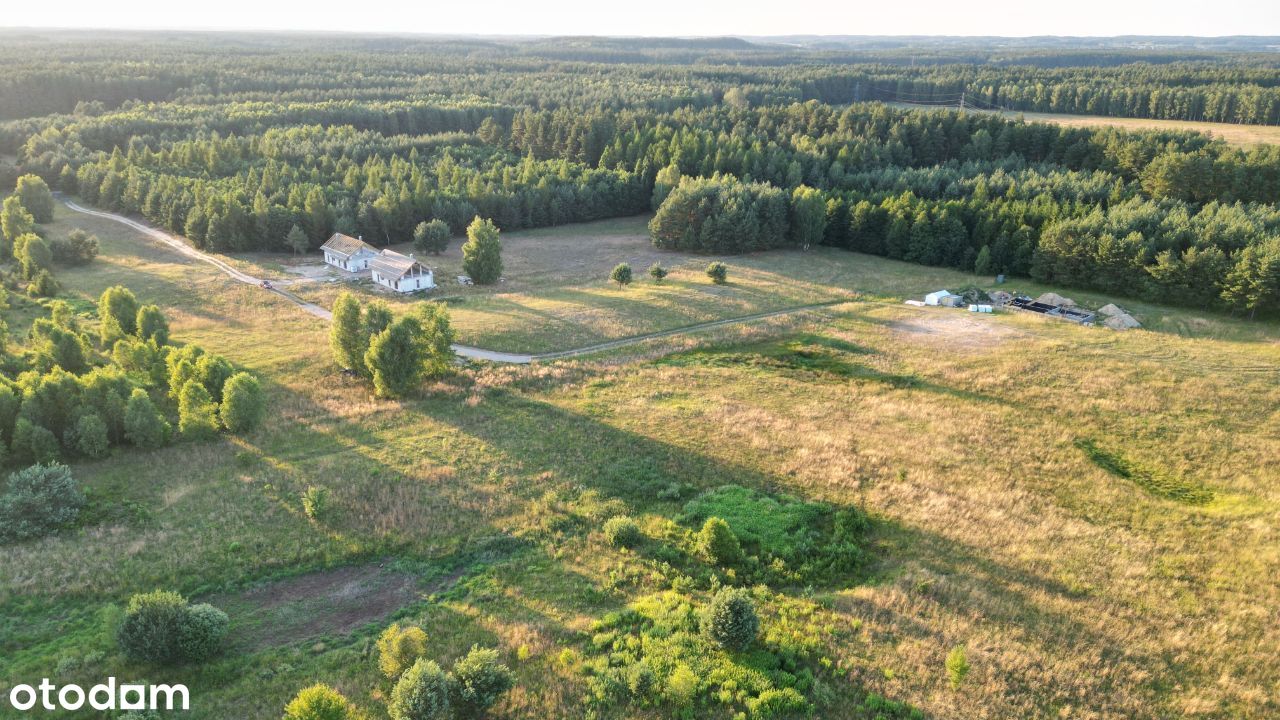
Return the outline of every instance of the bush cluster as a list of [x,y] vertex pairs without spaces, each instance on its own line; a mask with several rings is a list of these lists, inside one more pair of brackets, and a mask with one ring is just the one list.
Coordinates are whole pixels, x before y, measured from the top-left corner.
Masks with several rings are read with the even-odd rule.
[[205,604],[190,605],[179,593],[159,590],[149,593],[135,595],[130,599],[123,618],[115,633],[119,647],[130,660],[155,664],[168,664],[203,661],[218,651],[227,632],[229,621],[227,615],[215,607]]
[[395,319],[385,303],[375,301],[364,307],[354,295],[343,291],[335,301],[329,343],[335,360],[342,368],[370,379],[379,397],[401,397],[413,391],[427,378],[443,376],[448,371],[455,357],[452,348],[454,337],[446,308],[440,303],[422,303],[410,314]]
[[514,685],[514,676],[508,667],[500,662],[497,650],[473,646],[469,652],[456,661],[451,672],[446,672],[434,661],[420,657],[402,674],[392,690],[388,710],[392,720],[451,720],[455,718],[480,717]]

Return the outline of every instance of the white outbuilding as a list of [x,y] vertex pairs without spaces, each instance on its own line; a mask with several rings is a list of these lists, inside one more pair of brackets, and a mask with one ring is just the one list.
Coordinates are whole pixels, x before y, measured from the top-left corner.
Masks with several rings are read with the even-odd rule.
[[354,238],[341,233],[336,233],[321,247],[326,263],[343,270],[350,272],[357,272],[369,269],[371,263],[379,254],[378,250],[364,241],[360,238]]
[[955,307],[963,303],[963,299],[959,296],[954,294],[947,290],[943,289],[926,295],[924,301],[927,306],[940,306]]
[[413,255],[405,255],[385,248],[370,264],[372,278],[375,282],[395,291],[404,293],[435,288],[433,272],[414,259]]

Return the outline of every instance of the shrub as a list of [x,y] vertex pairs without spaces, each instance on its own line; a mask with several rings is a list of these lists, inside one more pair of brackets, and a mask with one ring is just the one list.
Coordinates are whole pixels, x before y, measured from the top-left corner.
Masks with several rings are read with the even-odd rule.
[[15,257],[21,265],[24,277],[33,280],[43,271],[48,271],[52,264],[53,257],[52,250],[46,240],[38,235],[31,233],[19,237],[15,243]]
[[638,525],[632,518],[625,516],[615,516],[606,521],[603,526],[603,531],[606,541],[617,547],[633,547],[642,541],[643,535]]
[[716,284],[725,284],[727,281],[728,268],[723,262],[713,261],[707,265],[705,271],[707,276]]
[[754,642],[759,630],[759,621],[754,602],[746,590],[725,588],[716,594],[707,608],[703,620],[703,630],[710,640],[721,647],[731,650],[744,650]]
[[101,417],[95,413],[83,415],[75,426],[76,448],[80,453],[90,458],[100,458],[105,456],[109,449],[108,429]]
[[668,270],[659,263],[655,262],[648,269],[648,274],[655,282],[660,284],[665,278],[669,274]]
[[219,414],[223,424],[228,430],[234,433],[248,432],[258,426],[265,412],[265,397],[257,379],[247,373],[241,372],[232,376],[227,380],[223,390],[223,398]]
[[809,705],[802,695],[796,690],[790,687],[781,689],[769,689],[761,692],[759,696],[748,701],[747,705],[750,716],[753,720],[762,720],[806,713],[809,709]]
[[319,521],[327,514],[329,493],[327,489],[321,486],[309,485],[301,495],[301,500],[306,517],[314,521]]
[[209,393],[201,383],[195,380],[190,380],[183,386],[179,399],[179,431],[184,438],[195,439],[208,439],[216,436],[218,431],[217,406],[212,400]]
[[126,439],[137,447],[145,449],[155,449],[163,446],[167,441],[170,431],[170,426],[157,409],[146,391],[137,387],[132,391],[127,404],[124,419],[124,434]]
[[481,715],[514,685],[514,676],[507,666],[499,662],[499,655],[495,649],[473,646],[467,654],[455,662],[453,669],[453,688],[457,698],[458,709],[465,715]]
[[6,255],[12,255],[15,251],[16,239],[35,230],[35,220],[31,213],[22,205],[21,198],[11,193],[3,202],[3,208],[0,212],[0,231],[7,242],[4,249]]
[[704,523],[698,536],[697,543],[698,549],[708,561],[721,565],[734,565],[742,560],[742,550],[737,537],[727,523],[719,517],[708,517]]
[[42,426],[33,423],[25,417],[19,417],[15,423],[11,446],[13,457],[20,462],[42,463],[46,464],[56,462],[60,454],[61,446],[55,434],[50,430]]
[[452,681],[435,662],[419,658],[409,669],[404,672],[392,691],[388,711],[392,720],[447,720],[452,717],[450,697]]
[[216,403],[222,402],[226,382],[236,373],[234,366],[227,360],[221,356],[209,353],[204,353],[195,361],[195,374],[197,378],[208,392],[212,400]]
[[610,279],[618,284],[619,289],[631,283],[633,278],[632,269],[628,263],[619,263],[612,271],[610,275]]
[[958,689],[961,684],[969,672],[970,667],[968,663],[965,649],[961,646],[956,646],[949,653],[944,664],[953,690]]
[[698,692],[701,684],[698,675],[686,664],[682,663],[675,668],[668,678],[665,689],[667,695],[673,703],[680,707],[686,707],[692,703]]
[[150,593],[135,595],[130,599],[124,617],[117,630],[117,641],[121,649],[129,659],[142,662],[165,663],[180,659],[178,641],[180,630],[187,606],[185,599],[176,592],[158,590]]
[[79,374],[88,370],[87,349],[86,344],[79,334],[56,324],[49,319],[39,318],[33,322],[30,333],[31,349],[37,358],[37,362],[40,367],[58,366],[72,373]]
[[186,615],[179,629],[178,645],[181,656],[188,661],[198,662],[208,658],[216,653],[227,633],[230,618],[223,611],[209,604],[197,604],[187,608]]
[[416,250],[424,253],[439,254],[446,251],[451,234],[448,224],[439,219],[434,219],[428,222],[419,223],[415,228],[413,236],[413,243]]
[[100,332],[103,343],[108,346],[118,337],[137,334],[137,319],[139,311],[139,304],[133,293],[127,288],[118,285],[106,289],[100,297],[98,305],[98,316],[101,324]]
[[417,318],[409,316],[397,319],[386,329],[372,338],[364,358],[364,364],[371,373],[376,394],[380,397],[394,398],[404,396],[419,386],[426,370],[421,351],[423,344],[422,326]]
[[393,679],[398,677],[426,653],[428,636],[420,627],[393,624],[383,631],[376,644],[379,655],[378,660],[379,668],[386,677]]
[[154,340],[156,345],[164,345],[168,343],[169,337],[169,328],[167,320],[160,308],[155,305],[146,305],[139,309],[135,320],[137,337],[143,341]]
[[28,294],[34,297],[53,297],[58,293],[59,287],[49,270],[41,269],[31,281],[28,287]]
[[37,465],[10,473],[4,491],[0,496],[0,541],[8,542],[28,539],[44,535],[74,522],[85,503],[84,495],[67,467],[59,464]]
[[467,228],[468,241],[462,245],[464,271],[477,284],[490,284],[498,281],[502,274],[503,266],[501,255],[501,243],[498,229],[491,220],[482,219],[477,216]]
[[205,604],[192,606],[177,592],[158,590],[150,593],[134,595],[130,600],[116,633],[117,644],[131,661],[164,664],[207,659],[217,651],[227,631],[228,619],[224,612]]
[[46,183],[40,176],[33,174],[27,174],[18,178],[15,188],[14,194],[19,197],[24,208],[29,211],[35,221],[39,223],[49,223],[53,221],[54,215],[54,201],[51,191]]
[[456,356],[452,347],[455,337],[445,305],[433,302],[420,305],[415,313],[421,329],[419,355],[421,359],[425,377],[439,377],[450,371]]
[[98,238],[79,228],[75,228],[69,232],[66,238],[54,238],[50,243],[53,260],[58,263],[75,266],[89,263],[98,255],[100,247]]
[[113,363],[126,372],[139,378],[144,384],[155,385],[164,382],[164,365],[156,345],[136,339],[122,338],[114,344],[111,355]]
[[326,684],[316,684],[300,691],[286,707],[282,720],[354,720],[359,717],[357,709],[338,691]]

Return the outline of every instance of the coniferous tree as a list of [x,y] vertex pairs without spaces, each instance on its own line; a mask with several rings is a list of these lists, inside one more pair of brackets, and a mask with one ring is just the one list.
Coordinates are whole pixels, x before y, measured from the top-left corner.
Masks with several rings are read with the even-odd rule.
[[368,338],[362,318],[362,310],[359,300],[351,293],[343,291],[334,302],[330,330],[330,345],[336,363],[342,368],[361,373],[365,372],[364,357],[368,343]]
[[296,255],[300,255],[306,253],[311,247],[310,240],[304,230],[299,225],[294,224],[287,233],[284,241],[286,246]]
[[611,271],[610,280],[618,284],[620,289],[631,283],[633,276],[631,266],[627,263],[620,263]]
[[478,284],[491,284],[497,282],[502,273],[501,243],[498,229],[491,220],[481,218],[477,216],[467,228],[468,241],[462,246],[464,271]]

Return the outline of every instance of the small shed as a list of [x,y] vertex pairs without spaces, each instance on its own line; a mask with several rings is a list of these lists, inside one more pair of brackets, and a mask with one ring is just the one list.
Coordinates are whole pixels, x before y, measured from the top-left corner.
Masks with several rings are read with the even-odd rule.
[[326,263],[343,270],[350,272],[357,272],[369,269],[371,263],[379,254],[377,249],[365,242],[360,238],[354,238],[341,233],[335,233],[321,247]]
[[411,292],[435,288],[433,272],[414,259],[413,255],[405,255],[385,248],[370,264],[372,279],[379,284],[398,292]]
[[954,294],[947,290],[943,289],[926,295],[924,301],[926,305],[933,306],[939,306],[956,307],[963,303],[961,296]]

